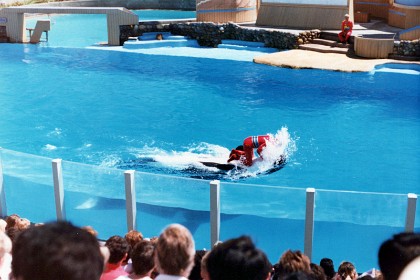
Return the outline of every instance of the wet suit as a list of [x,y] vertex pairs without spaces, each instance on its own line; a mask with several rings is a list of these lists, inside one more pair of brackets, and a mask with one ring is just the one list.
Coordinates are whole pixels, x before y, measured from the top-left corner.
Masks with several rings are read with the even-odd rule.
[[233,160],[238,160],[242,161],[245,165],[250,166],[252,165],[253,156],[254,154],[253,149],[257,149],[257,153],[261,156],[261,151],[265,148],[266,144],[266,140],[270,138],[267,134],[263,136],[251,136],[246,138],[243,143],[243,150],[236,148],[238,149],[233,149],[230,154],[228,161],[229,162]]
[[352,33],[353,26],[353,22],[347,19],[346,17],[346,19],[342,21],[341,27],[341,31],[338,35],[339,38],[342,43],[348,42],[349,39]]

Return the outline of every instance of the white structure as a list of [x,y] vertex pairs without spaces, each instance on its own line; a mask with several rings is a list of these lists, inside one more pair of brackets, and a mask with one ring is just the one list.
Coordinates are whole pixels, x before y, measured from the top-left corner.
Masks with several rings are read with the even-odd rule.
[[0,10],[0,26],[6,26],[6,32],[10,42],[21,43],[25,43],[29,41],[26,37],[25,13],[38,14],[107,14],[108,45],[120,45],[120,25],[137,25],[139,20],[137,15],[130,11],[124,8],[106,8],[76,7],[10,7],[8,8],[4,8]]

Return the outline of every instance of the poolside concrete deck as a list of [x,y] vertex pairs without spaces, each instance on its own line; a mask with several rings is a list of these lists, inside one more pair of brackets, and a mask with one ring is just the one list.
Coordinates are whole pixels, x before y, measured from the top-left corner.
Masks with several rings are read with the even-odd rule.
[[312,51],[295,49],[297,50],[284,51],[255,57],[254,62],[256,63],[288,68],[301,69],[316,69],[349,72],[368,72],[374,69],[376,65],[387,63],[415,63],[420,65],[420,62],[412,61],[405,61],[389,59],[366,59],[355,56],[350,56],[345,54],[329,53],[321,53]]
[[[304,69],[316,69],[337,71],[350,72],[368,72],[374,69],[376,65],[387,63],[412,63],[420,65],[420,61],[408,61],[389,59],[367,59],[350,54],[325,53],[321,53],[313,51],[296,49],[296,50],[285,51],[259,56],[254,58],[254,62],[257,63],[287,68]],[[355,24],[353,31],[353,36],[359,36],[379,38],[393,38],[398,41],[398,32],[403,29],[390,26],[382,21],[377,20],[373,20],[368,23]],[[285,29],[274,27],[258,27],[251,23],[240,25],[249,28],[260,28],[276,30],[296,34],[305,30]],[[322,30],[326,32],[339,34],[340,30]]]

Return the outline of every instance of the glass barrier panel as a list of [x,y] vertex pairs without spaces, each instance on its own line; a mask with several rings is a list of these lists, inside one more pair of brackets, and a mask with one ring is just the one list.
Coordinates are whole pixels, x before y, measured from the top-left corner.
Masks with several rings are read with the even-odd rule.
[[[314,237],[313,261],[317,263],[323,258],[326,257],[333,259],[334,263],[338,264],[345,260],[349,260],[355,264],[358,272],[366,271],[374,267],[377,268],[377,254],[380,244],[394,234],[404,231],[407,205],[407,195],[395,194],[370,193],[354,192],[344,192],[324,190],[316,190],[315,199],[315,214]],[[334,244],[329,246],[325,244]]]
[[152,174],[140,172],[136,172],[135,175],[137,210],[137,226],[144,236],[151,237],[158,236],[163,229],[168,225],[174,223],[182,224],[190,230],[194,237],[195,243],[197,249],[209,248],[210,240],[210,215],[209,211],[210,207],[210,181]]
[[125,183],[123,170],[113,169],[64,161],[62,162],[63,176],[63,182],[65,194],[64,200],[66,215],[66,219],[78,226],[92,226],[98,233],[99,239],[107,239],[113,235],[120,235],[124,236],[127,231],[126,206],[125,197]]
[[322,190],[316,189],[316,221],[343,222],[350,222],[354,224],[369,225],[383,225],[387,226],[400,227],[405,225],[405,220],[407,208],[407,195],[403,194],[369,193]]
[[13,151],[5,149],[0,149],[1,161],[3,169],[3,178],[7,209],[7,214],[17,214],[22,217],[28,219],[32,222],[37,223],[56,220],[56,218],[51,159],[32,155]]
[[263,250],[268,256],[271,262],[277,262],[284,251],[290,249],[303,251],[304,243],[305,216],[306,210],[306,189],[275,187],[222,182],[221,185],[221,196],[220,200],[221,208],[221,240],[238,237],[242,235],[250,235],[257,247]]

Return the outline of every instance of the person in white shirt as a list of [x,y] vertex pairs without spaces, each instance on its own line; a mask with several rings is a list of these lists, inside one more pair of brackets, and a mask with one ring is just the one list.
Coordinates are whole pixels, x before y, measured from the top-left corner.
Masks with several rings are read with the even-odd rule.
[[180,224],[172,224],[165,228],[159,237],[156,245],[155,262],[159,275],[154,279],[159,280],[186,280],[189,275],[194,264],[195,246],[193,238],[189,230]]

